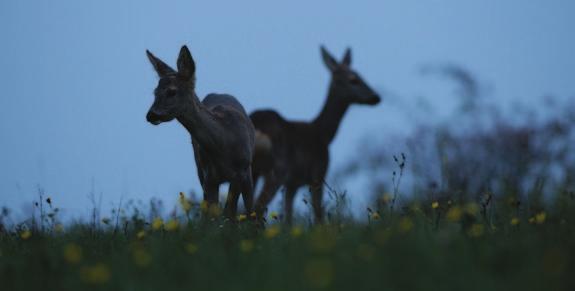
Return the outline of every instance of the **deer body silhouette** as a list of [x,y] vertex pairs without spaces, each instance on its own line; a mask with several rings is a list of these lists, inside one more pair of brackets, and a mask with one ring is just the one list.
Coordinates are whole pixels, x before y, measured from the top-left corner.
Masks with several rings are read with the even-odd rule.
[[247,213],[251,213],[253,202],[253,184],[251,167],[255,138],[254,127],[243,107],[233,96],[222,94],[208,94],[201,103],[195,92],[195,63],[187,47],[183,46],[180,51],[177,63],[177,72],[147,50],[147,55],[159,76],[159,83],[154,92],[155,99],[147,115],[147,121],[155,125],[175,119],[183,125],[191,136],[199,180],[202,186],[204,194],[204,200],[211,204],[217,204],[219,187],[222,183],[229,182],[230,186],[224,212],[227,217],[234,219],[236,216],[238,199],[241,192]]
[[343,117],[351,104],[360,104],[375,105],[380,102],[380,97],[363,81],[359,75],[350,68],[351,62],[351,50],[347,50],[340,64],[321,46],[322,57],[332,76],[327,99],[319,115],[311,122],[297,122],[285,120],[281,115],[272,110],[261,110],[253,112],[250,117],[256,129],[256,145],[253,163],[253,176],[256,182],[261,175],[264,179],[264,184],[255,206],[256,212],[260,218],[280,187],[285,186],[284,208],[287,223],[291,223],[293,210],[293,200],[297,190],[304,185],[309,185],[312,196],[312,204],[316,222],[321,223],[323,219],[323,208],[322,204],[324,179],[329,165],[329,146],[336,134]]

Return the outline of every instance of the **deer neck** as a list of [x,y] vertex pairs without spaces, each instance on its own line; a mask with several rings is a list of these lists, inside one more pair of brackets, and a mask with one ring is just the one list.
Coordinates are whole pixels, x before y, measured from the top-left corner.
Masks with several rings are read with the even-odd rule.
[[340,124],[350,104],[346,99],[340,89],[339,91],[337,87],[333,82],[330,86],[327,99],[320,113],[313,122],[314,127],[315,126],[323,140],[328,144],[332,142],[336,134]]
[[195,93],[196,92],[192,92],[189,97],[187,102],[183,105],[182,111],[177,118],[180,123],[190,134],[192,138],[205,148],[214,148],[219,144],[218,139],[219,133],[221,133],[221,127],[212,114],[201,102]]

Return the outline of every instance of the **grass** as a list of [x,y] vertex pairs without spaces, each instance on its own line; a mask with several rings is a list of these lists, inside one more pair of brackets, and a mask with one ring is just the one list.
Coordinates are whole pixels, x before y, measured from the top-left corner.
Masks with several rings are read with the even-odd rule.
[[[346,218],[320,226],[299,225],[289,226],[279,223],[279,218],[269,218],[266,228],[257,227],[249,217],[242,216],[240,222],[234,223],[221,219],[216,208],[208,209],[190,204],[181,199],[181,210],[167,219],[154,218],[144,219],[139,211],[137,216],[118,218],[119,223],[80,223],[64,227],[47,218],[32,228],[20,225],[8,230],[4,226],[0,236],[0,282],[3,290],[310,290],[575,290],[575,280],[572,276],[575,266],[575,237],[572,208],[553,208],[528,215],[517,215],[515,211],[499,213],[503,207],[484,209],[484,205],[469,202],[457,204],[450,201],[412,201],[403,205],[403,211],[370,210],[368,223],[360,223]],[[498,212],[490,216],[485,212]]]

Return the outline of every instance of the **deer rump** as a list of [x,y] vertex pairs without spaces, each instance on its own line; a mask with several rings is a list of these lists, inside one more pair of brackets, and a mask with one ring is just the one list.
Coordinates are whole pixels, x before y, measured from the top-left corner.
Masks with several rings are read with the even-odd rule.
[[243,107],[233,96],[225,94],[209,94],[203,99],[202,104],[211,112],[213,117],[220,122],[226,132],[217,133],[223,138],[223,144],[218,145],[216,149],[212,149],[202,146],[192,135],[192,141],[200,183],[203,185],[205,181],[211,178],[220,181],[210,181],[220,183],[227,182],[231,182],[238,179],[238,173],[242,173],[250,167],[251,162],[250,158],[253,156],[254,140],[254,130],[248,116]]
[[306,185],[322,183],[329,161],[328,144],[325,144],[310,123],[288,121],[276,112],[272,110],[261,110],[253,112],[250,116],[256,130],[256,144],[252,166],[254,183],[261,176],[267,177],[272,176],[283,186],[293,189]]

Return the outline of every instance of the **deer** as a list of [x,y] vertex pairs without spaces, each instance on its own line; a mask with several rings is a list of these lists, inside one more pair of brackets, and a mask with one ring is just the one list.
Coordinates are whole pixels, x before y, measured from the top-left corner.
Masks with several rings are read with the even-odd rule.
[[241,193],[246,212],[251,214],[253,205],[253,183],[251,166],[255,142],[255,131],[252,123],[243,107],[237,99],[230,95],[213,93],[208,94],[201,102],[195,92],[195,83],[196,66],[189,49],[185,45],[181,48],[177,61],[177,72],[146,49],[147,56],[159,78],[158,84],[154,91],[155,98],[146,116],[147,122],[156,125],[176,119],[190,134],[197,170],[198,177],[203,191],[203,198],[210,206],[219,204],[218,194],[220,185],[229,181],[229,189],[224,211],[225,217],[235,220],[239,196]]
[[342,61],[338,62],[322,45],[320,48],[323,61],[331,74],[331,80],[326,100],[320,113],[311,122],[291,121],[287,120],[274,110],[266,109],[253,112],[250,117],[256,129],[256,141],[253,164],[253,175],[255,184],[260,177],[264,179],[264,184],[257,199],[255,209],[258,219],[262,220],[268,205],[273,199],[277,191],[283,186],[285,190],[284,207],[285,220],[288,224],[292,223],[294,197],[298,189],[303,186],[309,186],[311,194],[311,201],[316,223],[323,223],[324,211],[322,203],[324,181],[329,163],[329,146],[333,141],[344,116],[351,104],[377,105],[381,100],[380,96],[351,68],[351,49],[347,49]]

